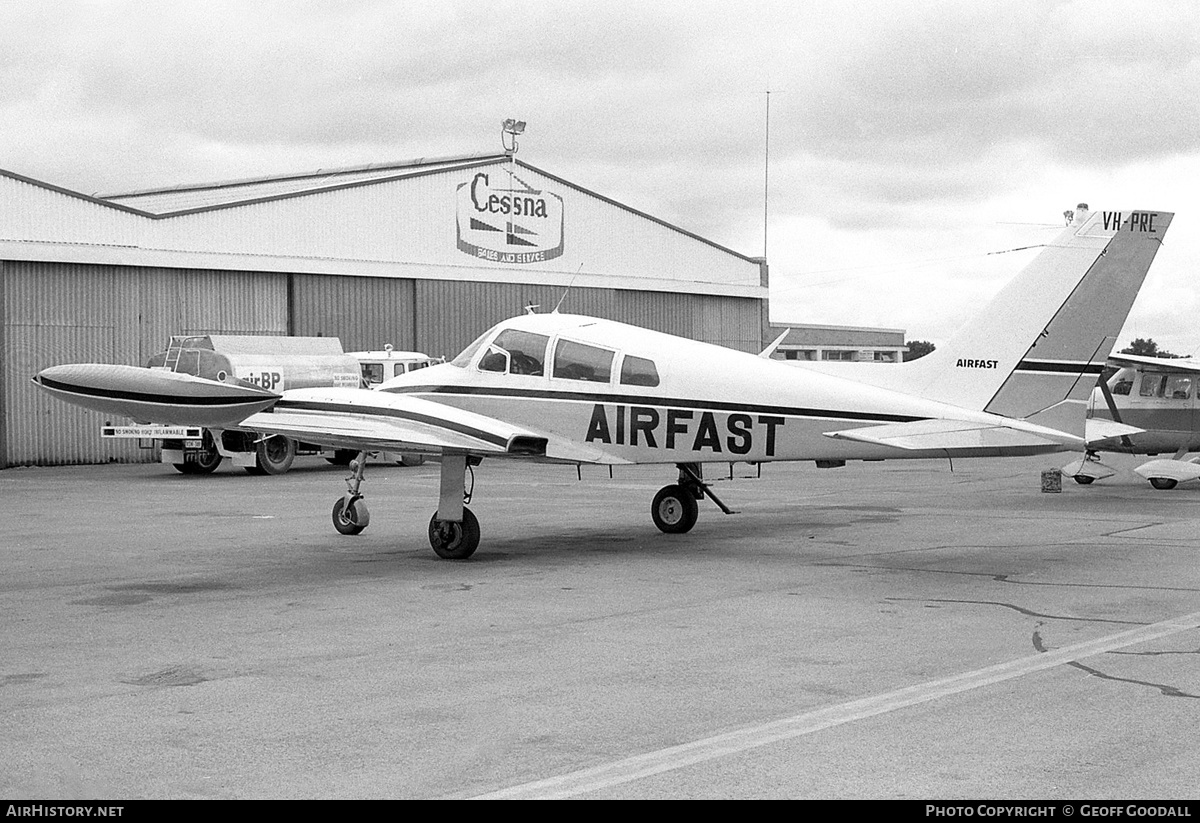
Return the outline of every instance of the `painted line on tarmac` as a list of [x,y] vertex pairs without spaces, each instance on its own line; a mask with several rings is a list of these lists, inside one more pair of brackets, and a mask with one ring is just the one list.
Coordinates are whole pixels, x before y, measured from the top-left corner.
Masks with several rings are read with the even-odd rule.
[[474,799],[565,799],[753,749],[1023,676],[1117,649],[1200,628],[1200,611],[1183,616],[1032,656],[850,702],[624,759],[611,763],[516,786],[479,796]]

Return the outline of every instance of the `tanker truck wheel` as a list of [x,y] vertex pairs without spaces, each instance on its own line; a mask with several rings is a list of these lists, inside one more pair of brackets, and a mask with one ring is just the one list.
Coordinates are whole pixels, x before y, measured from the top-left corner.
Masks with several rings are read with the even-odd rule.
[[203,431],[203,448],[195,454],[195,461],[172,464],[177,471],[184,474],[211,474],[216,470],[222,461],[222,457],[216,447],[211,434],[207,429]]
[[273,436],[259,442],[256,446],[256,466],[247,468],[248,472],[255,474],[279,475],[286,473],[291,467],[295,458],[296,450],[296,444],[292,439],[282,436]]

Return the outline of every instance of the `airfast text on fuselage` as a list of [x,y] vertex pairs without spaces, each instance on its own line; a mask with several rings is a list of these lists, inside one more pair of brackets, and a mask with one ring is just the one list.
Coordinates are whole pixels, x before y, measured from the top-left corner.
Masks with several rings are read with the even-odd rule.
[[719,413],[680,408],[658,409],[654,407],[595,404],[585,438],[587,442],[645,447],[655,449],[679,449],[716,454],[746,455],[759,446],[768,458],[775,455],[777,429],[785,424],[785,418],[772,415],[737,413]]
[[998,360],[969,359],[959,358],[956,363],[956,367],[961,368],[992,369],[997,368]]

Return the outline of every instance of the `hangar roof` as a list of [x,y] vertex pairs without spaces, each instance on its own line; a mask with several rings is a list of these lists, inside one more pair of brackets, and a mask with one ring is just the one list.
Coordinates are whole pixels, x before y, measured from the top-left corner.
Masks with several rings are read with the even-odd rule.
[[97,194],[96,198],[158,215],[193,211],[249,202],[256,202],[289,195],[309,193],[454,169],[479,163],[506,159],[506,154],[478,153],[445,157],[434,157],[340,168],[320,169],[316,171],[197,184],[184,184],[134,191]]
[[513,283],[677,292],[767,299],[767,280],[763,262],[501,153],[475,153],[210,183],[173,186],[89,196],[0,169],[0,259],[383,277],[470,282]]

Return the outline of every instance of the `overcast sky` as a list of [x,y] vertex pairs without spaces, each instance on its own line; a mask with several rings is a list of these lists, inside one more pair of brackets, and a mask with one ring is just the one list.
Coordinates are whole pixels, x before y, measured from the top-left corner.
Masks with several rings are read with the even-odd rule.
[[0,5],[0,168],[89,194],[500,149],[499,123],[508,116],[528,121],[518,157],[538,167],[748,255],[763,254],[766,91],[771,90],[767,241],[773,321],[902,327],[910,339],[944,340],[1031,257],[1032,251],[1001,252],[1048,241],[1077,202],[1104,210],[1153,209],[1178,213],[1117,346],[1147,336],[1174,353],[1200,353],[1200,5],[1192,0],[823,2],[449,2],[145,2],[44,0]]

